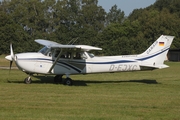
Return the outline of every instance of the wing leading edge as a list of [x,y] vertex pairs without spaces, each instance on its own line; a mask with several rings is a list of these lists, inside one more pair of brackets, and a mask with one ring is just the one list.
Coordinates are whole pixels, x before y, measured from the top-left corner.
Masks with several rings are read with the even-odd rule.
[[38,39],[34,41],[42,45],[46,46],[50,48],[77,48],[81,49],[85,51],[96,50],[102,50],[102,48],[95,47],[86,45],[65,45],[57,43],[52,41],[40,39]]

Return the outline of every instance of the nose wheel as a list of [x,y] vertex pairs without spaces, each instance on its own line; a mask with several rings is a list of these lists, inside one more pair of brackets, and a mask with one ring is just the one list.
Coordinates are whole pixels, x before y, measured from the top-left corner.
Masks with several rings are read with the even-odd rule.
[[26,78],[25,77],[24,82],[26,84],[31,84],[32,80],[30,76]]

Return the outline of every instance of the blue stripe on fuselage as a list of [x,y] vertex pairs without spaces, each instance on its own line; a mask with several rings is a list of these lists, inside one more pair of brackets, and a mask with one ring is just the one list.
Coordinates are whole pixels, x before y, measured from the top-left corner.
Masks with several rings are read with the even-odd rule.
[[160,54],[161,54],[166,51],[170,49],[168,48],[160,52],[153,55],[142,58],[138,59],[135,60],[138,60],[143,61],[154,57]]
[[[42,58],[21,58],[17,60],[39,60],[50,61],[50,62],[54,61],[54,60]],[[72,69],[73,69],[80,73],[82,71],[73,66],[69,64],[64,62],[58,61],[58,63],[65,65],[71,68]]]
[[73,66],[69,64],[64,62],[59,62],[58,60],[58,63],[60,63],[69,67],[75,70],[80,73],[82,71]]
[[134,62],[136,61],[126,60],[118,60],[118,61],[104,62],[85,62],[88,64],[112,64],[125,63],[129,63]]

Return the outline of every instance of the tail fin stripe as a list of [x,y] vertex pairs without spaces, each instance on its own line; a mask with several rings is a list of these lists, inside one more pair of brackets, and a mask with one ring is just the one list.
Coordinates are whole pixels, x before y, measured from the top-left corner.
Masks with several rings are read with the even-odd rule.
[[168,50],[170,49],[168,48],[158,53],[144,58],[137,59],[135,60],[140,60],[141,61],[146,60],[159,55],[159,54],[163,54],[162,53],[167,51]]

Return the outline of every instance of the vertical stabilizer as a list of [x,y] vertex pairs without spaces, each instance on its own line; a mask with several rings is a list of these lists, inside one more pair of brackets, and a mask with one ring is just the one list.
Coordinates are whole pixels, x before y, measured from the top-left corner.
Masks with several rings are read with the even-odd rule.
[[146,66],[158,68],[164,68],[166,66],[167,68],[167,66],[163,64],[168,52],[174,38],[174,36],[161,35],[145,52],[139,55],[138,61],[139,59],[141,62],[141,66]]

